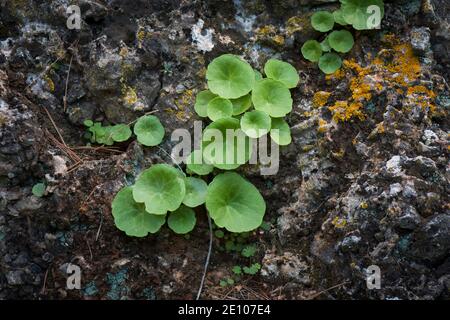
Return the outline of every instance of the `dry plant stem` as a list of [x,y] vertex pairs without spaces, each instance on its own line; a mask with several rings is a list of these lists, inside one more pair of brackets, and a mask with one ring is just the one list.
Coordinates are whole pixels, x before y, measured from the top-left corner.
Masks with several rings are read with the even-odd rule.
[[197,295],[196,300],[199,300],[201,295],[204,283],[206,276],[209,263],[212,250],[213,237],[212,224],[211,219],[208,213],[207,214],[208,221],[209,227],[209,246],[207,255],[205,263],[204,270],[201,281],[199,289]]
[[309,300],[311,300],[316,298],[322,294],[334,289],[342,286],[350,282],[351,281],[346,281],[341,283],[324,290],[317,293],[307,298]]
[[[146,112],[143,116],[149,115],[155,113],[159,111],[160,110],[151,110],[153,111]],[[136,119],[127,124],[129,126],[136,122],[139,118]]]
[[73,54],[72,54],[69,65],[69,68],[67,74],[65,86],[65,93],[63,98],[63,102],[64,108],[63,106],[64,112],[67,110],[67,96],[69,80],[70,73],[73,59]]

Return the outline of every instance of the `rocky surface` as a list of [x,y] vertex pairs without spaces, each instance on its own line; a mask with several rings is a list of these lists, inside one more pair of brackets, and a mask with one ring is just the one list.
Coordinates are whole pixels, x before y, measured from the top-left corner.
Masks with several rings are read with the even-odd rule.
[[[245,241],[256,244],[258,252],[250,261],[262,264],[260,275],[242,277],[231,289],[218,286],[221,279],[232,276],[231,267],[251,262],[238,254],[224,251],[224,240],[216,239],[203,298],[238,297],[284,299],[448,299],[450,286],[449,139],[449,6],[446,0],[386,1],[386,13],[381,30],[356,33],[356,42],[339,73],[326,77],[301,57],[300,48],[305,40],[319,36],[309,25],[309,15],[319,8],[335,8],[338,1],[327,0],[277,1],[168,0],[148,1],[77,1],[82,11],[82,30],[68,30],[66,9],[71,0],[43,1],[0,1],[0,299],[26,298],[37,299],[167,299],[196,297],[207,248],[207,224],[203,214],[199,213],[199,226],[186,240],[167,231],[142,239],[130,239],[114,227],[109,206],[116,192],[152,163],[167,161],[172,144],[167,138],[161,148],[145,148],[132,141],[109,148],[86,148],[84,120],[91,119],[108,123],[128,123],[147,112],[154,111],[169,132],[176,128],[191,128],[196,117],[192,106],[197,92],[205,88],[205,67],[214,57],[227,52],[241,55],[260,70],[269,57],[280,57],[296,66],[302,81],[294,91],[294,110],[288,119],[293,131],[293,144],[281,150],[280,171],[276,176],[261,177],[252,167],[244,167],[241,172],[257,185],[269,205],[266,217],[269,228],[251,233]],[[82,267],[82,290],[66,289],[67,266],[70,262]],[[366,285],[367,268],[374,264],[381,268],[381,289],[369,290]],[[40,199],[31,194],[32,185],[46,180],[46,195]]]

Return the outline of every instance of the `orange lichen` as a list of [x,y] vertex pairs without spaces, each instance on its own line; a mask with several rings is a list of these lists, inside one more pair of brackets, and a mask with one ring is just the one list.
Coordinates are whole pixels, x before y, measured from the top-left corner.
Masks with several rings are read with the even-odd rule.
[[339,80],[344,78],[345,77],[345,73],[343,69],[342,68],[338,69],[338,70],[331,74],[327,74],[325,78],[327,81],[332,80]]
[[436,94],[431,90],[422,85],[416,85],[418,86],[413,86],[408,88],[407,91],[407,98],[412,100],[415,104],[419,105],[423,110],[429,110],[433,113],[435,111],[436,107],[433,101],[436,97]]
[[336,122],[343,121],[347,121],[356,116],[359,120],[364,120],[366,115],[362,112],[363,106],[361,102],[353,102],[349,103],[348,101],[336,101],[336,103],[328,109],[333,113],[333,120]]
[[321,133],[326,132],[327,128],[327,124],[329,124],[324,120],[320,118],[319,117],[318,124],[318,132]]
[[329,97],[330,97],[331,93],[326,91],[319,91],[314,94],[312,102],[314,107],[321,107],[325,105],[328,101]]
[[358,101],[362,101],[366,100],[369,101],[372,97],[371,91],[372,89],[370,85],[364,82],[364,79],[358,78],[360,77],[356,77],[351,80],[350,85],[350,89],[352,93],[352,96],[353,100]]

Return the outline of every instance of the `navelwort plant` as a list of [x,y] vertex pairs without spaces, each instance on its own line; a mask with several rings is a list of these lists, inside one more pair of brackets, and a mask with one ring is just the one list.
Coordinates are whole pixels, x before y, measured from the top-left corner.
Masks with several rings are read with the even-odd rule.
[[[107,126],[102,126],[101,122],[94,122],[91,120],[85,120],[84,124],[88,129],[90,142],[94,143],[108,145],[112,145],[116,142],[123,142],[128,140],[132,135],[130,125],[124,124],[111,125]],[[162,125],[157,117],[152,115],[144,115],[137,119],[133,129],[139,143],[140,143],[146,146],[155,146],[161,143],[164,137],[165,131]]]
[[[350,26],[357,30],[366,30],[379,28],[384,12],[384,7],[383,0],[340,0],[341,4],[341,8],[333,12],[323,11],[319,11],[314,13],[311,18],[311,24],[314,29],[320,32],[326,33],[332,30],[335,24],[337,24],[343,27]],[[352,33],[345,29],[340,30],[335,30],[326,35],[321,42],[314,40],[309,40],[304,43],[301,49],[302,54],[304,58],[312,62],[318,62],[319,69],[325,73],[330,74],[336,72],[342,65],[342,60],[338,53],[346,53],[350,51],[354,44],[354,39]]]
[[[206,75],[209,89],[198,93],[194,109],[200,117],[208,117],[212,122],[203,131],[201,149],[193,151],[185,160],[187,174],[169,164],[156,164],[145,170],[138,176],[134,185],[125,187],[117,193],[112,204],[112,212],[116,226],[130,236],[143,237],[150,233],[156,233],[167,222],[168,227],[178,234],[186,234],[194,228],[196,223],[196,215],[194,209],[204,204],[210,217],[218,227],[237,233],[247,232],[258,228],[262,223],[266,208],[265,200],[255,186],[235,172],[220,172],[207,184],[208,175],[214,172],[214,168],[222,170],[234,170],[249,160],[252,152],[252,140],[268,133],[277,144],[284,145],[291,143],[290,129],[283,117],[291,111],[293,103],[289,89],[296,87],[299,80],[298,72],[290,64],[271,58],[264,67],[266,78],[244,61],[235,55],[225,54],[213,60],[208,67]],[[160,123],[155,116],[145,116],[138,120],[134,126],[134,131],[140,143],[150,146],[160,143],[164,135],[164,130],[159,128]],[[224,155],[231,156],[225,161],[209,148],[212,141],[208,137],[213,130],[228,138],[226,134],[227,129],[241,132],[244,137],[244,150],[238,150],[237,140],[232,145],[230,140],[224,139],[221,147]],[[231,139],[238,139],[236,134]]]

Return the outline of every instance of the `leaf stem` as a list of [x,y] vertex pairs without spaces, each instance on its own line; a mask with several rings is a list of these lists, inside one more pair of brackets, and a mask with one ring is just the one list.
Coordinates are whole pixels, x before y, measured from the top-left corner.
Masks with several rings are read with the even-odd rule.
[[203,273],[199,289],[197,295],[196,300],[199,300],[200,298],[204,283],[206,276],[209,263],[212,250],[213,236],[212,226],[211,219],[208,213],[207,214],[208,221],[209,227],[209,246],[208,253],[206,259]]

